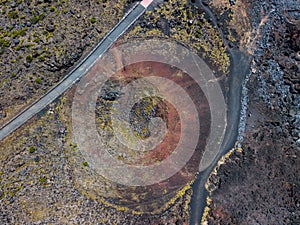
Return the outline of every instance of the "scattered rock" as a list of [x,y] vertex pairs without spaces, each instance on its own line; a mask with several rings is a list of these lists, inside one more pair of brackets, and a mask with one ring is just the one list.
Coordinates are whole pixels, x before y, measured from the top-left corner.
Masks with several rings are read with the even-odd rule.
[[38,163],[39,161],[40,163],[40,157],[38,156],[37,155],[34,159],[34,161]]
[[28,62],[24,62],[24,66],[27,68],[31,67],[30,66],[30,63]]
[[19,39],[13,39],[14,44],[17,45],[21,42],[20,41]]
[[300,51],[298,51],[295,56],[295,57],[299,62],[300,60]]
[[49,32],[53,32],[55,30],[55,26],[51,24],[47,24],[49,25],[46,25],[46,30]]
[[11,7],[14,8],[18,5],[17,4],[15,1],[11,1],[10,4]]

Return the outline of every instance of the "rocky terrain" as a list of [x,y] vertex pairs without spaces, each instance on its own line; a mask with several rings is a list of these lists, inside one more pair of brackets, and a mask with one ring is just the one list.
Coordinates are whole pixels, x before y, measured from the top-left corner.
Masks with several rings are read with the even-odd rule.
[[[154,213],[133,212],[118,202],[114,202],[109,198],[101,196],[93,191],[94,187],[101,184],[88,163],[77,150],[76,144],[71,141],[71,127],[70,122],[71,114],[72,90],[67,96],[63,96],[36,117],[29,121],[28,124],[1,143],[1,173],[0,200],[1,208],[0,220],[1,224],[41,224],[45,223],[62,224],[188,224],[189,203],[192,192],[188,181],[175,188],[171,195],[167,197],[168,201],[155,203],[160,209]],[[51,87],[85,55],[91,48],[113,25],[123,13],[125,6],[129,6],[131,2],[114,2],[98,1],[94,3],[54,2],[50,1],[22,2],[4,1],[1,6],[6,24],[14,23],[17,29],[24,27],[21,33],[17,33],[10,27],[3,27],[2,32],[1,60],[3,65],[9,59],[9,63],[5,64],[2,71],[2,89],[1,106],[2,124],[6,121],[24,106],[31,102]],[[126,190],[112,188],[113,196],[126,195]],[[9,11],[13,11],[15,16],[10,17]],[[193,179],[193,174],[189,174],[189,180]],[[28,10],[22,10],[26,4]],[[104,185],[100,189],[110,188]]]
[[207,224],[300,224],[300,198],[299,194],[300,186],[300,154],[299,147],[300,143],[299,134],[300,105],[299,88],[300,70],[299,49],[300,34],[299,25],[299,5],[294,1],[254,1],[249,4],[249,17],[255,32],[252,37],[256,40],[253,44],[249,45],[253,58],[247,86],[249,103],[247,113],[245,132],[243,134],[242,149],[233,150],[228,156],[222,159],[216,174],[211,175],[209,183],[210,195],[208,199],[210,210],[207,216],[203,221]]
[[[155,1],[151,8],[119,42],[125,42],[130,39],[139,38],[160,37],[180,42],[204,58],[206,62],[214,71],[224,90],[230,69],[229,48],[238,47],[252,55],[251,69],[244,87],[244,100],[248,103],[243,105],[246,117],[240,124],[239,145],[222,159],[210,177],[207,186],[210,194],[202,224],[300,224],[300,151],[299,77],[300,71],[299,4],[294,0],[280,1],[215,0],[209,1],[190,0],[182,1]],[[188,179],[178,188],[167,186],[160,189],[170,191],[171,195],[163,197],[151,205],[153,212],[144,213],[142,209],[127,203],[139,202],[142,198],[123,188],[95,174],[89,162],[84,159],[72,137],[71,108],[74,92],[73,88],[11,136],[0,143],[0,224],[188,224],[194,172],[185,174]],[[120,18],[133,1],[70,1],[20,1],[7,0],[1,1],[0,52],[0,125],[21,109],[44,93],[62,78],[105,34]],[[102,106],[109,106],[108,102],[115,100],[113,91],[99,97],[96,111],[98,131],[109,129],[110,123]],[[161,160],[164,156],[155,154],[143,156],[141,164]],[[148,131],[142,122],[134,128],[140,137],[147,137]],[[137,110],[147,114],[143,107],[150,105],[144,101]],[[150,104],[152,116],[157,105]],[[142,120],[137,112],[132,120]],[[127,157],[123,154],[114,156],[120,159]],[[135,70],[127,67],[130,76]],[[146,65],[140,65],[140,71]]]
[[[129,38],[162,37],[177,41],[187,46],[205,59],[205,60],[215,72],[217,77],[228,73],[230,62],[229,57],[226,51],[227,45],[223,40],[223,36],[213,24],[205,10],[193,1],[179,1],[171,0],[169,1],[165,1],[159,4],[153,4],[153,10],[146,12],[137,23],[137,25],[121,40],[125,42]],[[236,40],[229,33],[225,37],[233,42]],[[224,20],[230,23],[230,17],[228,16]]]
[[[16,133],[0,145],[1,156],[0,161],[1,170],[0,177],[0,224],[142,224],[187,224],[189,197],[191,193],[190,189],[184,190],[169,206],[167,210],[159,214],[134,214],[124,207],[116,207],[120,204],[112,204],[90,191],[93,187],[92,182],[86,186],[82,186],[83,181],[97,182],[98,177],[93,174],[89,166],[77,150],[76,144],[71,142],[70,137],[71,133],[69,120],[73,89],[66,95],[62,96],[59,100],[52,104],[40,115],[34,118],[21,130]],[[188,191],[188,196],[183,194]]]
[[21,109],[36,99],[48,90],[62,78],[73,66],[76,63],[86,55],[91,49],[119,20],[125,12],[125,8],[129,6],[131,1],[120,0],[112,1],[83,1],[63,0],[59,1],[43,0],[30,1],[22,0],[5,0],[0,3],[1,22],[0,27],[0,100],[0,124],[2,124],[13,116]]

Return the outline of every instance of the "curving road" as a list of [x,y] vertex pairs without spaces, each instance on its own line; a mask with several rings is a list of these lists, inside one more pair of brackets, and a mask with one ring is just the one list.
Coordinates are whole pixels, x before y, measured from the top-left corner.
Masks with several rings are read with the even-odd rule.
[[[153,0],[144,0],[141,2],[136,4],[122,19],[102,40],[73,70],[69,73],[54,87],[43,96],[29,106],[2,127],[0,131],[0,141],[20,127],[31,118],[38,113],[57,98],[76,83],[79,79],[87,73],[89,69],[93,66],[95,61],[104,54],[119,37],[144,13]],[[205,184],[211,172],[221,157],[234,146],[237,137],[241,103],[241,95],[242,83],[249,68],[249,57],[241,52],[237,49],[229,49],[229,53],[231,57],[231,72],[229,76],[229,90],[227,98],[227,117],[228,124],[222,146],[222,150],[211,164],[206,170],[199,173],[193,187],[193,195],[191,205],[191,219],[190,224],[195,225],[200,223],[206,202],[207,192],[205,188]],[[205,10],[212,19],[212,21],[216,26],[219,31],[216,21],[210,9],[202,4],[202,1],[198,1],[199,6]]]
[[206,206],[206,198],[208,195],[205,185],[211,172],[217,164],[221,157],[234,147],[238,134],[238,129],[240,118],[242,90],[242,85],[246,75],[249,71],[251,58],[246,54],[236,48],[229,48],[220,28],[219,28],[217,24],[216,19],[213,14],[209,8],[203,5],[202,1],[198,0],[197,4],[208,14],[216,28],[219,32],[221,37],[226,45],[230,56],[231,62],[230,72],[228,82],[227,84],[229,88],[226,98],[227,100],[227,125],[225,135],[222,144],[220,148],[221,150],[217,156],[208,168],[197,175],[196,181],[193,185],[193,194],[191,204],[191,216],[190,225],[199,225],[201,221],[205,206]]
[[206,198],[208,195],[205,185],[211,172],[217,164],[221,157],[234,147],[238,134],[238,128],[240,117],[242,84],[245,77],[249,69],[249,57],[241,52],[237,49],[230,49],[231,63],[231,73],[230,71],[228,86],[229,84],[229,91],[227,95],[227,125],[225,135],[222,144],[220,148],[221,150],[216,157],[209,167],[197,175],[196,181],[193,185],[193,193],[191,205],[191,218],[190,225],[199,225],[206,205]]
[[20,127],[31,118],[38,113],[62,94],[75,84],[80,78],[86,74],[88,70],[92,67],[97,59],[102,56],[121,35],[146,11],[147,7],[151,4],[153,0],[143,0],[143,1],[134,5],[129,11],[120,21],[102,40],[76,67],[69,73],[55,86],[51,89],[44,95],[30,105],[24,110],[18,114],[11,120],[1,127],[0,134],[0,141],[2,140],[14,131]]

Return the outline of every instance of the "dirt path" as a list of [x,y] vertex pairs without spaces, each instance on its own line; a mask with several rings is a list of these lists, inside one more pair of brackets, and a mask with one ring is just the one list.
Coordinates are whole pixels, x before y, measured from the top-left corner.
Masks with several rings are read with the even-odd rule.
[[[205,184],[210,174],[214,168],[221,157],[234,147],[238,134],[238,127],[240,118],[242,85],[246,75],[248,73],[250,64],[250,57],[242,52],[236,48],[229,48],[227,45],[228,52],[230,56],[231,60],[231,65],[229,77],[227,86],[228,85],[229,90],[227,94],[227,126],[224,138],[221,149],[217,156],[210,166],[204,171],[198,174],[197,178],[193,186],[193,195],[191,205],[191,218],[190,225],[198,224],[201,220],[204,209],[206,205],[206,198],[208,195],[207,191],[205,188]],[[201,1],[198,2],[199,6],[204,9],[206,13],[210,16],[212,21],[220,33],[223,39],[224,39],[220,29],[216,23],[216,19],[213,14],[208,7],[204,6]],[[225,45],[227,43],[225,39]]]

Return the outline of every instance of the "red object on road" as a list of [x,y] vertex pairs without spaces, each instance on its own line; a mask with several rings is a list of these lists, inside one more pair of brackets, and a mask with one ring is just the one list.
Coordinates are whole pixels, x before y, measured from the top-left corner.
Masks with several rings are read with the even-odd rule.
[[143,0],[140,4],[144,7],[146,8],[151,4],[153,0]]

